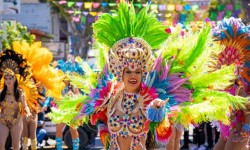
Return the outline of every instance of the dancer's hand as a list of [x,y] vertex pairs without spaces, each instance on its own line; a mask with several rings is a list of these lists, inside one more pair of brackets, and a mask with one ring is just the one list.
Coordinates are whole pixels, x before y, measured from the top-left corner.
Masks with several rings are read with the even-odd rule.
[[32,115],[29,108],[28,107],[24,107],[26,108],[24,109],[26,113],[26,115],[25,116],[27,121],[31,119]]
[[154,99],[153,102],[153,107],[157,108],[161,108],[162,107],[168,102],[169,98],[165,100],[163,100],[156,98],[158,99]]
[[27,123],[31,118],[32,120],[32,115],[29,111],[28,114],[27,112],[25,116],[26,118]]

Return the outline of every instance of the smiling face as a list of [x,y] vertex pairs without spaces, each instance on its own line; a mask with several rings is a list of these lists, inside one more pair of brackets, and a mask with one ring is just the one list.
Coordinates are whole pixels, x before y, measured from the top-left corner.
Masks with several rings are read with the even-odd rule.
[[142,77],[142,73],[141,69],[137,69],[134,71],[132,71],[127,68],[125,68],[123,72],[123,76],[124,88],[125,91],[130,93],[134,93],[138,91],[139,89],[139,85],[140,87]]
[[16,80],[14,76],[9,75],[5,75],[7,76],[4,76],[4,80],[7,87],[9,87],[14,86],[15,80]]

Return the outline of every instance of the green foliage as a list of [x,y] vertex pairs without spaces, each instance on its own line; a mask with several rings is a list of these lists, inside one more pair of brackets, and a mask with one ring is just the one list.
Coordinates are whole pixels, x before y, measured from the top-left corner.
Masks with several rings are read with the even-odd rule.
[[0,37],[2,44],[2,49],[4,50],[8,49],[12,49],[12,42],[15,41],[27,41],[28,43],[32,43],[34,41],[35,37],[35,36],[30,34],[26,26],[21,25],[21,23],[14,24],[14,25],[8,22],[5,22],[2,24],[3,28],[4,29],[0,30]]

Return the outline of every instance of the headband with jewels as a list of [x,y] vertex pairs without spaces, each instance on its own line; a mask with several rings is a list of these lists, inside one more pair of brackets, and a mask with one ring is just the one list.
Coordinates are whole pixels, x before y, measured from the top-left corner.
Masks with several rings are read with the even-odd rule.
[[2,78],[2,76],[8,75],[12,75],[12,76],[16,74],[20,74],[21,76],[25,78],[30,74],[29,69],[29,67],[27,63],[26,59],[24,59],[22,55],[16,53],[12,50],[6,50],[0,53],[0,78]]
[[[138,68],[142,69],[143,73],[143,77],[145,77],[147,73],[153,58],[152,54],[152,50],[160,48],[161,44],[167,39],[168,35],[165,31],[166,27],[158,20],[153,12],[148,12],[149,8],[149,5],[140,10],[137,15],[135,11],[134,6],[122,0],[118,4],[118,10],[112,11],[112,14],[106,13],[101,14],[99,18],[93,25],[94,37],[96,42],[103,44],[109,48],[109,65],[110,69],[117,78],[117,80],[121,80],[122,78],[123,69],[127,67],[132,71]],[[148,68],[145,66],[149,66]]]
[[14,71],[10,70],[12,69],[6,68],[3,72],[3,76],[9,76],[7,75],[12,76],[16,75],[15,74]]
[[143,40],[139,38],[135,38],[129,37],[131,38],[126,38],[119,41],[115,43],[111,50],[109,52],[109,66],[112,73],[116,76],[118,81],[122,80],[122,75],[123,69],[127,67],[129,70],[134,71],[137,69],[141,69],[143,73],[143,78],[145,78],[147,74],[147,66],[151,66],[152,60],[153,62],[153,57],[151,53],[151,47],[148,43]]

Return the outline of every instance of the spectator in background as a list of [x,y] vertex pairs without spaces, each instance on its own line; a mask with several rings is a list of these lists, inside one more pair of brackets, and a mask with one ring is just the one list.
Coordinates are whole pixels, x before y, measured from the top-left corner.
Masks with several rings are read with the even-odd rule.
[[[217,131],[217,128],[214,128],[212,127],[210,122],[208,123],[206,123],[207,140],[208,145],[207,149],[210,150],[208,149],[213,149],[214,145],[215,142],[216,144],[219,138],[220,132]],[[213,129],[215,133],[214,137],[213,135]]]
[[193,131],[193,144],[194,144],[191,148],[191,150],[206,150],[206,147],[204,146],[205,142],[205,130],[204,132],[205,127],[205,123],[201,123],[199,126],[194,128]]
[[37,127],[36,134],[38,145],[39,146],[41,146],[42,142],[44,139],[46,135],[46,131],[43,127],[45,118],[45,114],[43,111],[38,113],[38,118]]
[[189,143],[193,143],[189,140],[189,130],[186,130],[185,128],[184,133],[184,143],[180,149],[182,150],[189,149]]
[[45,119],[45,111],[46,111],[48,106],[50,103],[52,98],[49,97],[45,98],[45,91],[43,88],[39,90],[39,95],[41,96],[38,100],[38,102],[41,107],[42,108],[38,114],[37,124],[36,135],[37,143],[39,147],[44,145],[41,145],[46,135],[46,130],[43,128]]

